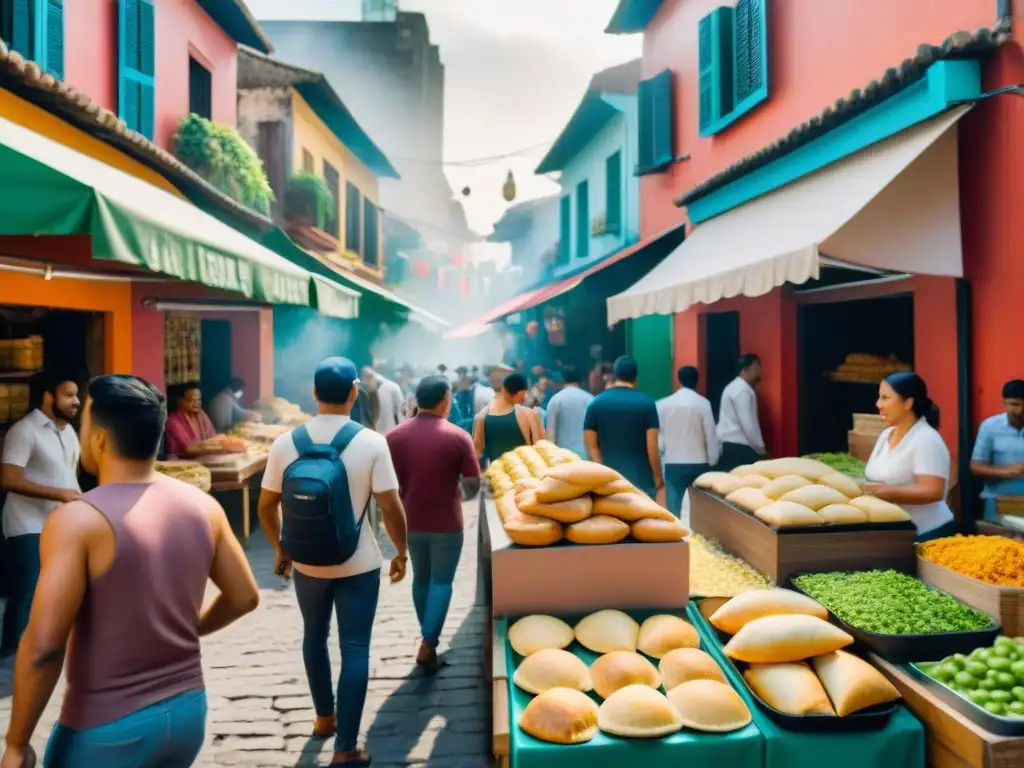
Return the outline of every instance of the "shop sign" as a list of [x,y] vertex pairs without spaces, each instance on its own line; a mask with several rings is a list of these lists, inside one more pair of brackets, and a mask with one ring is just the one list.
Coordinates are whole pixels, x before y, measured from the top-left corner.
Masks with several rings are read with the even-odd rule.
[[241,293],[247,297],[253,296],[253,281],[252,266],[233,257],[226,256],[196,242],[178,236],[164,229],[152,226],[140,219],[132,218],[132,228],[142,260],[151,270],[173,276],[185,281],[198,282],[210,287]]
[[257,274],[259,291],[259,297],[271,304],[289,304],[305,306],[309,305],[309,281],[307,277],[287,275],[259,265]]

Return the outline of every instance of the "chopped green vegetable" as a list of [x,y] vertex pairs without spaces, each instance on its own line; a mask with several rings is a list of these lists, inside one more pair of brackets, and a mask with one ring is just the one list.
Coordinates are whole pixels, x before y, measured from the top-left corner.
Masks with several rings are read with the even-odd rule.
[[[961,603],[953,597],[929,587],[914,577],[892,570],[876,570],[863,572],[840,572],[803,575],[795,579],[796,586],[818,601],[847,624],[861,630],[886,635],[910,635],[976,631],[994,626],[991,618]],[[958,672],[966,669],[967,659],[957,659]]]
[[836,471],[854,478],[863,478],[865,475],[865,462],[855,457],[848,453],[814,453],[806,456],[805,458],[816,460],[836,470]]

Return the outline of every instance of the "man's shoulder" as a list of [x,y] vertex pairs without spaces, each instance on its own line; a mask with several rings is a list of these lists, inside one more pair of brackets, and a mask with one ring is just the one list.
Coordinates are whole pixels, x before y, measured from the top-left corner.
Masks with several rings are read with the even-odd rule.
[[979,434],[998,431],[1007,425],[1007,418],[1005,413],[1001,414],[996,414],[983,420],[978,429]]

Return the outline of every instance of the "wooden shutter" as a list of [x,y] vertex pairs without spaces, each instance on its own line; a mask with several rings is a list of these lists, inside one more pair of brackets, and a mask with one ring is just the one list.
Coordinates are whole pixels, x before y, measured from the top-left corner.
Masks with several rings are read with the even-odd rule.
[[713,111],[714,72],[712,64],[713,60],[713,41],[711,16],[707,15],[699,23],[699,126],[702,131],[710,126],[716,118]]
[[577,243],[576,257],[580,259],[585,259],[589,257],[589,246],[591,234],[590,227],[589,198],[589,183],[585,180],[577,184],[576,191],[577,203],[576,201],[577,223],[576,231]]
[[334,205],[332,210],[324,223],[325,231],[336,238],[339,236],[340,177],[339,173],[330,163],[325,160],[323,164],[323,176],[325,183],[334,199]]
[[646,80],[638,83],[638,147],[637,162],[638,170],[642,172],[650,168],[654,165],[653,129],[652,125],[653,115],[651,85],[650,81]]
[[734,10],[730,7],[720,7],[700,21],[698,30],[699,82],[699,126],[701,135],[709,135],[714,132],[716,123],[733,109]]
[[64,76],[64,0],[42,0],[37,19],[37,26],[41,33],[38,38],[38,47],[37,51],[40,65],[44,70],[59,80],[63,80]]
[[571,250],[572,214],[571,195],[565,195],[561,198],[560,205],[560,237],[557,258],[557,263],[562,264],[569,263]]
[[356,186],[349,182],[346,186],[346,211],[345,244],[346,250],[361,255],[363,252],[361,239],[362,229],[362,215],[361,194]]
[[363,263],[369,267],[378,268],[380,263],[379,250],[378,209],[371,199],[364,198],[363,202],[364,214],[363,220],[364,236]]
[[766,58],[767,50],[765,7],[765,0],[738,0],[735,10],[735,53],[734,104],[738,107],[750,97],[758,101],[766,96],[767,74]]
[[673,126],[672,93],[672,74],[670,70],[666,70],[650,80],[651,106],[651,139],[653,150],[654,167],[663,167],[673,161]]
[[119,0],[119,114],[128,127],[151,139],[153,138],[155,118],[155,95],[154,86],[155,64],[155,43],[154,8],[151,0]]
[[314,159],[312,153],[306,149],[302,149],[302,170],[309,173],[314,173]]
[[26,59],[34,59],[35,37],[34,32],[35,0],[10,0],[9,4],[0,2],[0,11],[4,16],[0,21],[3,25],[1,31],[10,48],[18,52]]
[[283,208],[287,184],[287,172],[285,130],[284,121],[262,121],[257,124],[257,153],[264,166],[268,181],[275,196],[271,206],[272,217],[278,222],[283,218]]
[[606,159],[606,196],[605,229],[608,234],[620,234],[622,230],[623,215],[622,204],[622,152],[616,152]]

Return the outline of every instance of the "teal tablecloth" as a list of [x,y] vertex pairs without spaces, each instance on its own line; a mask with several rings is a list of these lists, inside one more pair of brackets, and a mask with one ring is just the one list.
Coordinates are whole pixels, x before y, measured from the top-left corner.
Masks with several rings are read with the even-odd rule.
[[819,734],[789,731],[780,727],[761,709],[745,684],[726,659],[716,633],[700,614],[695,604],[691,603],[687,616],[702,636],[702,646],[710,652],[751,709],[755,723],[765,739],[765,768],[920,768],[926,768],[925,730],[920,722],[904,706],[900,706],[884,728],[876,731]]
[[[708,734],[684,730],[666,738],[648,740],[619,738],[599,732],[593,740],[585,744],[568,746],[551,744],[535,739],[519,729],[518,723],[524,709],[533,697],[515,686],[513,682],[514,672],[521,659],[512,649],[505,637],[510,719],[510,755],[512,768],[656,768],[674,766],[737,768],[762,768],[764,759],[764,741],[754,724],[730,734]],[[575,644],[568,649],[589,665],[599,656]],[[638,622],[655,613],[670,613],[684,617],[683,611],[628,611]],[[581,616],[564,617],[571,625]],[[600,705],[600,698],[591,694]]]

